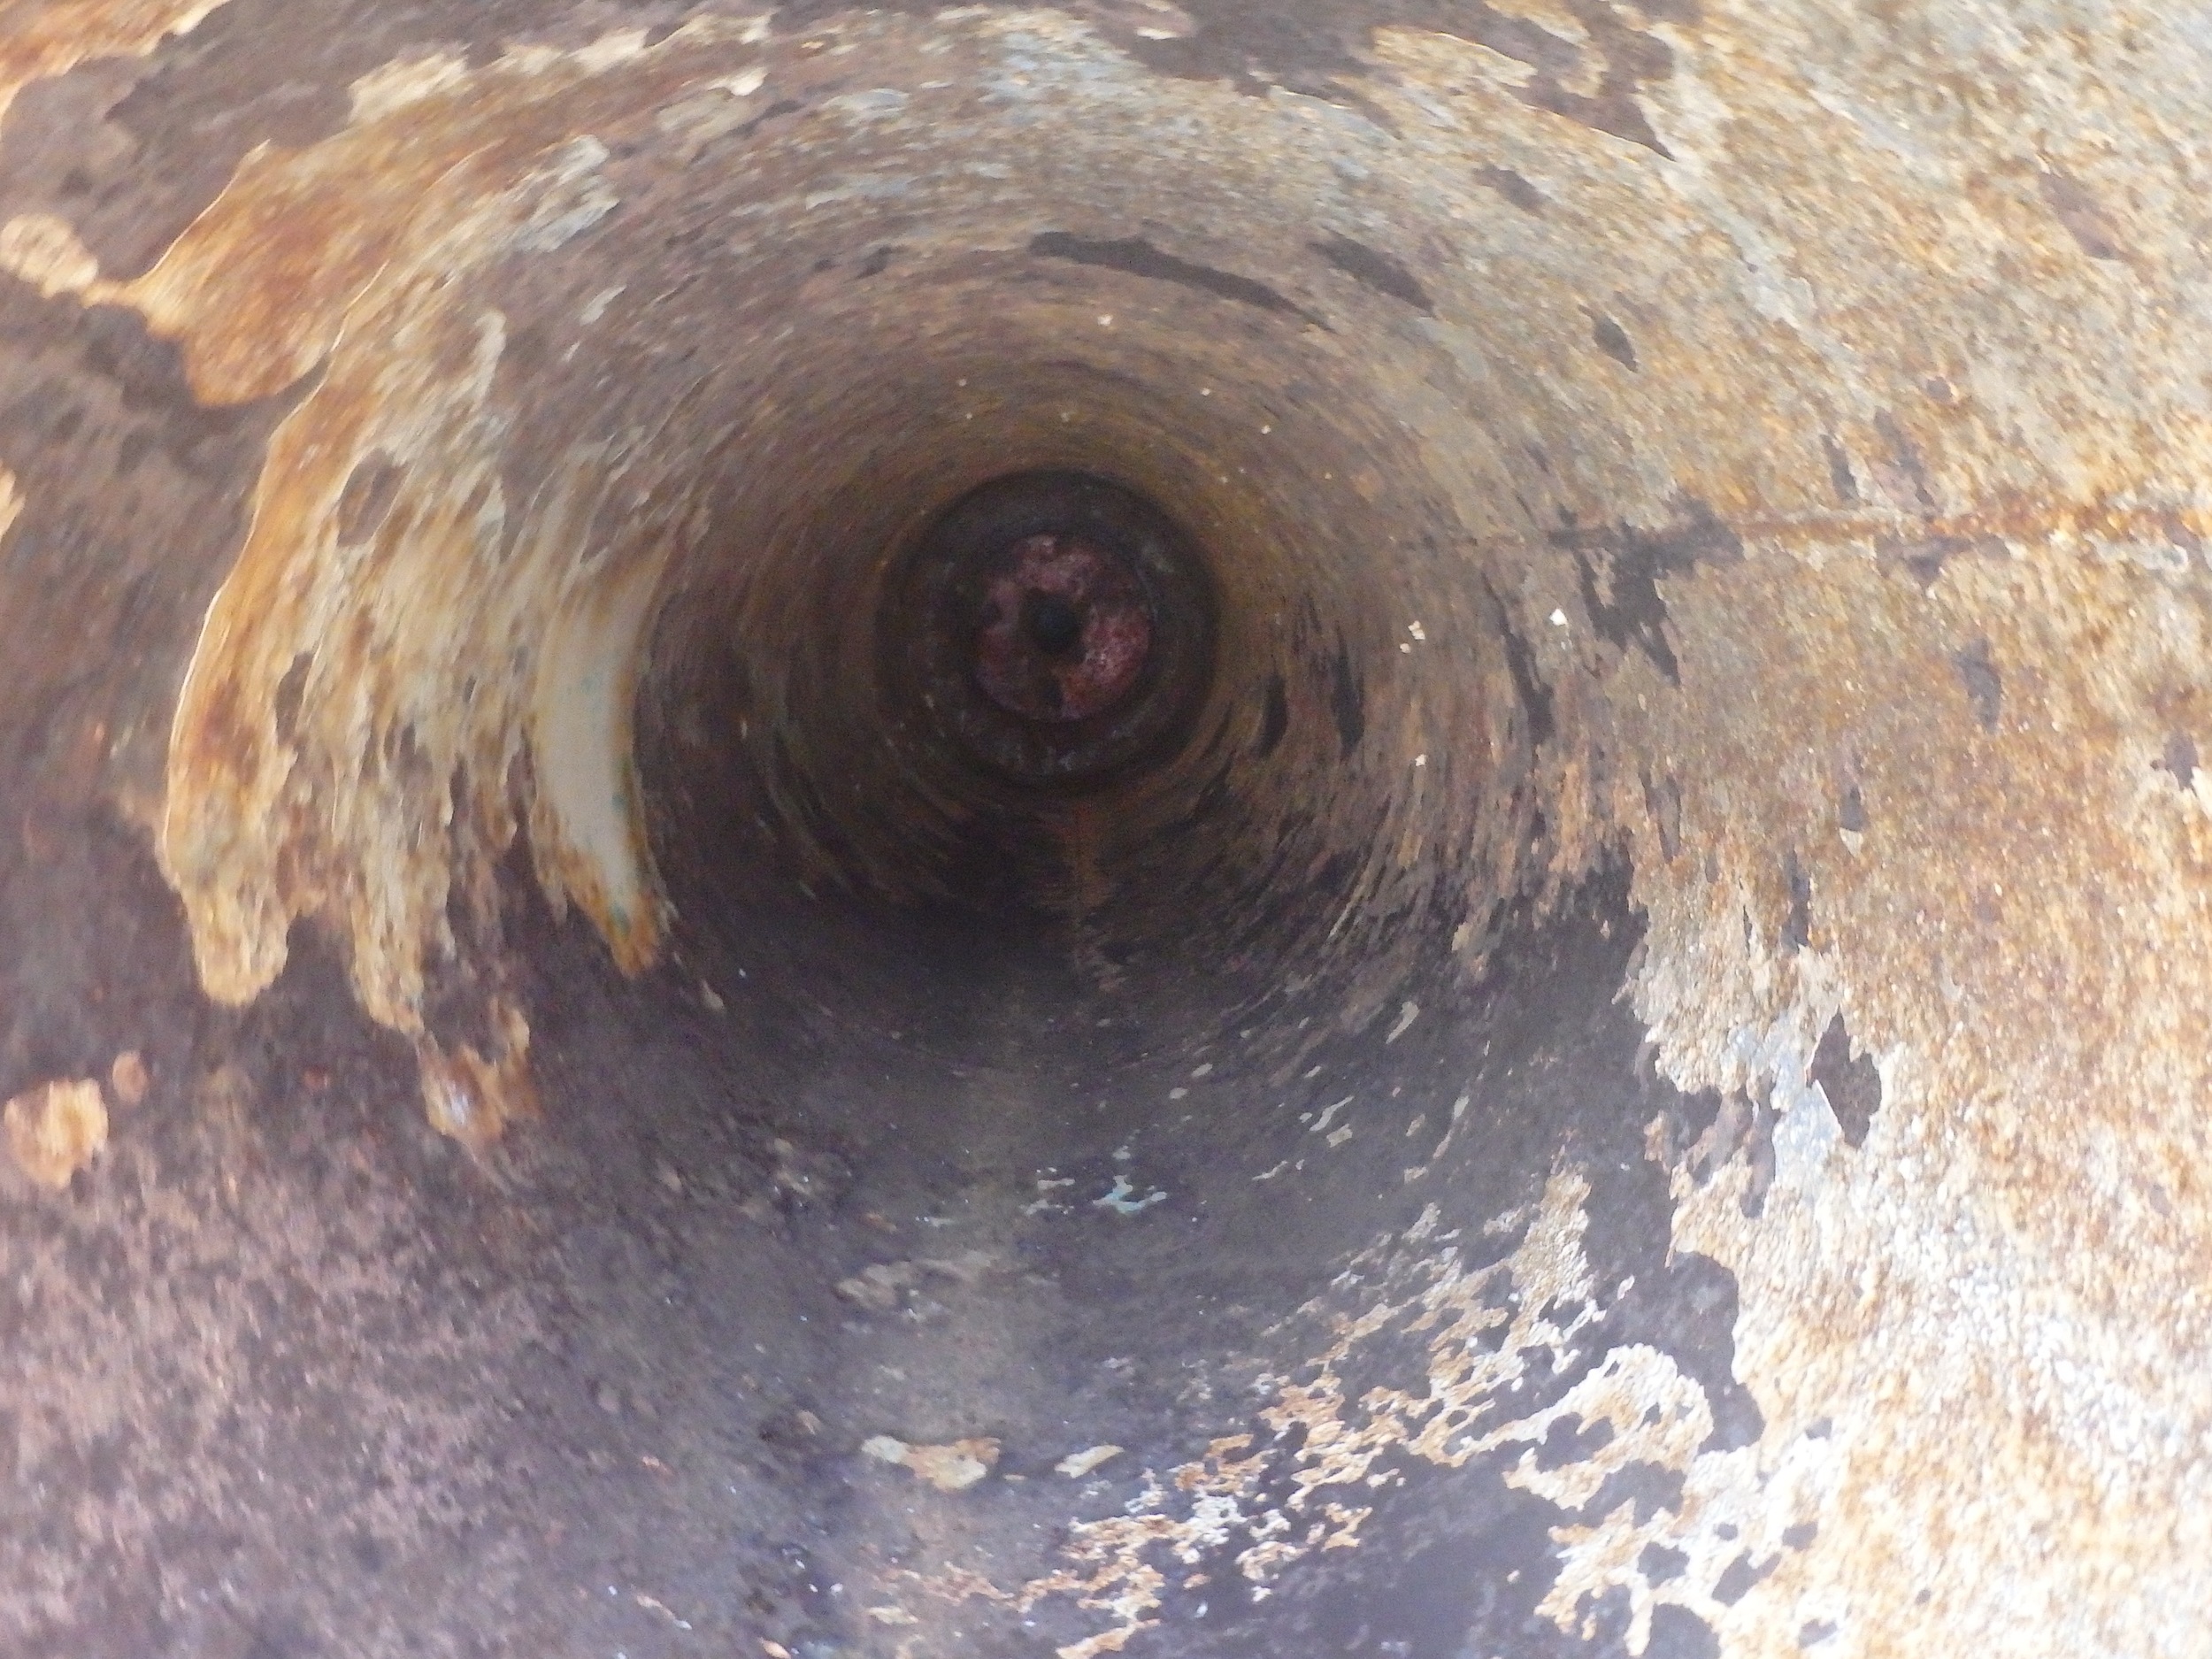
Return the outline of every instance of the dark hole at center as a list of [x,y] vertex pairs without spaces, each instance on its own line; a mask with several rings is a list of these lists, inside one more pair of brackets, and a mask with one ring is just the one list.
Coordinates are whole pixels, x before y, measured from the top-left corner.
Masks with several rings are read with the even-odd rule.
[[1033,592],[1025,599],[1023,626],[1031,641],[1047,657],[1057,658],[1073,656],[1081,641],[1084,626],[1080,611],[1066,596],[1048,592]]

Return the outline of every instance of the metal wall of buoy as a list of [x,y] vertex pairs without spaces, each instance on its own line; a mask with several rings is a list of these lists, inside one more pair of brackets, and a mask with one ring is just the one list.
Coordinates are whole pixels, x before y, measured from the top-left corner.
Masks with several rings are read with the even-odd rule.
[[0,1651],[102,1659],[502,1655],[878,1659],[2193,1655],[2212,1613],[2212,1189],[2205,1180],[2212,925],[2212,388],[2211,41],[2172,10],[2034,0],[2001,10],[1531,0],[1456,7],[1150,0],[881,9],[671,0],[0,0]]

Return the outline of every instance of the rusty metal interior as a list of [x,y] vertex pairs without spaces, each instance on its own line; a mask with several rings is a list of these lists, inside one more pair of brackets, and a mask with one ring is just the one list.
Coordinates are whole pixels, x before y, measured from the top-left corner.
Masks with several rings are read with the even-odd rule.
[[76,1659],[606,1655],[611,1659],[1239,1659],[2202,1655],[2212,1609],[2212,1187],[2206,1181],[2212,718],[2212,37],[2200,12],[2108,0],[1116,0],[867,7],[818,0],[0,0],[0,1653]]

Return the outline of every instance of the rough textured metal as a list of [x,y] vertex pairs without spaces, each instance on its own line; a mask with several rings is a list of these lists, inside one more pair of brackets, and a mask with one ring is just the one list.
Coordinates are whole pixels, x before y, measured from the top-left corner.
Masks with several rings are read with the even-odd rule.
[[[1193,0],[920,9],[19,1],[0,18],[0,1094],[79,1103],[72,1135],[11,1106],[0,1344],[0,1629],[26,1651],[830,1653],[2188,1654],[2212,1617],[2212,1238],[2200,1011],[2212,993],[2208,710],[2212,49],[2194,17],[2122,5],[1292,4]],[[883,723],[871,687],[888,551],[976,483],[1055,467],[1108,472],[1163,503],[1205,549],[1218,593],[1217,672],[1177,757],[1084,799],[1025,806]]]

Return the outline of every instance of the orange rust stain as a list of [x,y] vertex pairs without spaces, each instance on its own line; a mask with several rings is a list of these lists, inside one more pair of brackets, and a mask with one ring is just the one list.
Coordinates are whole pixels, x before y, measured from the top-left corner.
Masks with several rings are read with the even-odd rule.
[[[145,275],[120,289],[159,332],[182,340],[194,391],[208,403],[237,403],[276,394],[314,367],[337,343],[352,307],[393,261],[445,239],[460,269],[481,260],[495,225],[478,216],[555,146],[600,124],[626,123],[719,60],[683,32],[615,70],[596,69],[589,52],[503,58],[297,151],[260,147],[242,160],[228,186]],[[706,45],[727,48],[713,31],[705,32]]]
[[192,30],[226,0],[0,0],[0,120],[20,89],[35,81],[63,74],[77,65],[98,58],[145,57],[166,38]]

